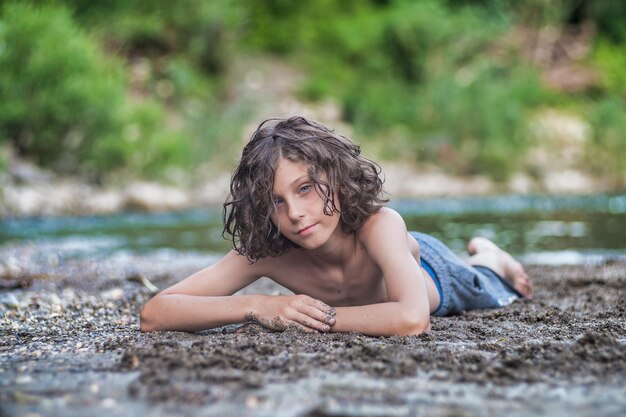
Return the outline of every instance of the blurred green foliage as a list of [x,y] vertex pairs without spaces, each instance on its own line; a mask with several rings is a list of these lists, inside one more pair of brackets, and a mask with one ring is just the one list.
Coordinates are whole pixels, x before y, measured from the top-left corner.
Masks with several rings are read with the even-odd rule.
[[15,3],[4,6],[0,29],[0,43],[2,47],[0,54],[0,138],[11,138],[19,151],[35,158],[40,164],[48,166],[74,168],[91,156],[94,145],[119,132],[120,122],[117,111],[123,101],[125,90],[124,74],[121,62],[113,57],[106,57],[100,49],[99,45],[87,36],[72,20],[70,13],[66,9],[49,7],[35,8],[28,5]]
[[625,138],[626,130],[626,97],[609,97],[599,102],[591,111],[590,119],[593,130],[593,141],[588,145],[587,153],[589,166],[615,189],[622,189],[626,184],[626,142]]
[[606,91],[610,91],[618,95],[626,97],[626,53],[624,45],[619,45],[600,38],[597,44],[593,59],[596,66],[600,71],[603,87]]
[[[509,16],[497,12],[499,6],[480,8],[466,6],[449,8],[443,2],[425,0],[420,2],[396,1],[391,8],[358,2],[327,7],[324,24],[309,29],[308,33],[294,33],[289,41],[300,46],[299,53],[307,68],[314,68],[310,80],[302,89],[304,96],[312,100],[327,96],[339,98],[345,118],[355,126],[360,134],[380,137],[389,135],[391,130],[401,126],[413,135],[406,143],[419,160],[434,159],[456,173],[485,173],[503,181],[520,166],[521,159],[510,157],[528,146],[525,133],[529,112],[547,97],[533,71],[510,54],[495,58],[489,52],[494,46],[494,40],[503,35],[511,24]],[[264,24],[265,32],[257,35],[272,51],[282,51],[274,47],[282,31],[273,32],[274,25]],[[398,158],[408,150],[400,147],[392,158]],[[308,15],[310,11],[301,6],[295,13]],[[257,2],[264,4],[284,4],[280,2]],[[300,34],[302,39],[294,40]]]
[[[503,181],[524,165],[524,154],[534,143],[527,126],[533,115],[545,107],[575,108],[593,129],[589,155],[612,162],[590,164],[591,169],[622,187],[626,185],[624,105],[626,98],[626,3],[607,0],[419,0],[319,0],[304,2],[281,0],[166,1],[148,0],[95,2],[87,0],[6,1],[0,13],[0,139],[12,142],[19,152],[55,169],[93,173],[97,176],[119,168],[134,175],[161,176],[172,167],[188,169],[206,162],[231,166],[225,155],[235,155],[240,145],[240,127],[252,113],[246,100],[232,99],[232,91],[242,80],[232,80],[232,62],[245,55],[274,57],[304,70],[308,78],[298,89],[303,99],[314,101],[331,98],[339,102],[343,118],[354,125],[358,138],[370,142],[385,141],[379,156],[413,161],[432,161],[458,174],[482,173]],[[598,84],[571,95],[550,90],[541,80],[539,67],[528,60],[511,40],[519,27],[544,34],[546,28],[561,28],[590,21],[597,29],[588,63],[598,74]]]

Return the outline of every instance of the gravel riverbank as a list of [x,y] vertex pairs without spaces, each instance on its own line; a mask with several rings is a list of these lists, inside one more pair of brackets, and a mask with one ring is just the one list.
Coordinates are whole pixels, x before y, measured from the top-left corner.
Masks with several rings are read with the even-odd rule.
[[[65,260],[52,256],[42,256],[36,245],[25,245],[1,248],[0,258],[10,265],[0,278],[0,416],[120,416],[135,415],[172,416],[395,416],[423,415],[470,416],[526,415],[577,416],[623,416],[626,412],[626,263],[617,262],[572,266],[527,266],[535,286],[535,297],[500,310],[476,311],[455,317],[433,318],[431,333],[417,337],[372,338],[356,334],[305,335],[291,332],[271,333],[255,326],[223,328],[196,334],[173,332],[143,334],[138,331],[138,309],[152,294],[145,279],[162,288],[215,260],[213,256],[160,253],[145,256],[117,255],[99,258]],[[245,291],[278,292],[282,289],[263,279]]]

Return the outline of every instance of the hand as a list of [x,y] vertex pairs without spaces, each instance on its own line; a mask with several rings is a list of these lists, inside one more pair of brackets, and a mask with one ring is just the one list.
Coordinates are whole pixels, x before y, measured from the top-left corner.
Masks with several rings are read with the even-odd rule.
[[325,332],[330,331],[331,326],[335,324],[335,309],[319,300],[318,300],[303,294],[299,295],[273,296],[262,297],[254,312],[246,313],[246,319],[254,321],[271,330],[285,330],[288,328],[293,327],[306,332]]

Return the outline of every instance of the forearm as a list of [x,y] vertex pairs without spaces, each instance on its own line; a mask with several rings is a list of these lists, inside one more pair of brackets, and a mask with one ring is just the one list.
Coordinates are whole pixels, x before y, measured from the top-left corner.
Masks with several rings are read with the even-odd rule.
[[204,330],[225,325],[244,322],[248,313],[254,313],[255,307],[263,296],[258,295],[226,296],[215,297],[211,296],[198,296],[178,294],[159,294],[145,304],[141,311],[140,318],[141,331],[177,330],[182,331],[193,331]]
[[334,332],[357,332],[372,336],[417,335],[430,329],[430,314],[428,306],[419,307],[414,306],[408,307],[399,302],[388,302],[384,303],[350,307],[336,307],[336,324],[330,329]]

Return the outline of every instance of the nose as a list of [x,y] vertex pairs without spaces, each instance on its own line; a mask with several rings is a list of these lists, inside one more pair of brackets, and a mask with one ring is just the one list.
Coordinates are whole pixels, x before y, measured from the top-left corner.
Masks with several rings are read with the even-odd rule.
[[302,207],[302,205],[295,201],[291,201],[288,205],[288,216],[289,218],[292,222],[296,222],[305,215]]

